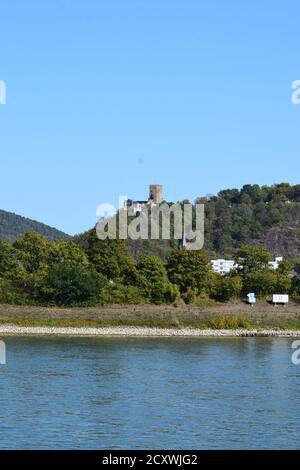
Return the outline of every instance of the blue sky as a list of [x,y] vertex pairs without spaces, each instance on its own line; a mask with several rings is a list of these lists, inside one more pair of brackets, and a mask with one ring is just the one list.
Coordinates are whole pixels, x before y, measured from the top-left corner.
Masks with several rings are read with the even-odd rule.
[[262,1],[243,2],[239,1],[161,0],[141,1],[125,0],[54,0],[41,2],[36,0],[11,0],[1,3],[0,53],[0,78],[7,84],[7,104],[0,107],[0,150],[1,166],[0,207],[42,221],[72,234],[85,230],[96,222],[96,207],[103,202],[116,203],[120,194],[136,198],[146,198],[149,183],[162,183],[168,200],[191,199],[229,187],[239,187],[247,183],[271,184],[283,181],[300,184],[299,141],[300,107],[291,104],[291,82],[300,78],[299,47],[299,1]]

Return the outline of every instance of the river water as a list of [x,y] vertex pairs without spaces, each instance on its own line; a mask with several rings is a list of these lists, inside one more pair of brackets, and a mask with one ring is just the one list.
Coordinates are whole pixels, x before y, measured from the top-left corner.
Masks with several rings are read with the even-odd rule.
[[0,403],[1,449],[229,449],[281,449],[300,448],[300,367],[292,364],[292,339],[272,338],[165,338],[94,338],[2,337],[7,346],[7,365],[0,365]]

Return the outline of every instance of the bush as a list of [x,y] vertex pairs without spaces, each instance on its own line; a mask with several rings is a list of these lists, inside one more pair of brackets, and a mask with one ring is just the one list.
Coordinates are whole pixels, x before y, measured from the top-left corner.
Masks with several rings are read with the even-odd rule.
[[244,295],[250,292],[254,292],[258,297],[265,298],[269,295],[276,293],[285,294],[290,294],[292,287],[292,279],[290,275],[281,274],[276,272],[268,271],[264,272],[254,272],[247,274],[244,278],[243,287]]
[[46,304],[52,304],[62,306],[88,306],[95,305],[101,301],[101,291],[108,282],[105,277],[93,270],[81,270],[76,267],[67,264],[63,264],[52,267],[36,286],[36,296],[39,301]]
[[249,320],[246,316],[242,315],[234,316],[236,315],[221,315],[223,316],[218,316],[214,318],[209,321],[209,327],[215,329],[231,329],[246,328],[250,328],[251,324]]
[[101,294],[101,298],[104,303],[111,304],[142,304],[149,303],[149,299],[145,299],[143,291],[140,287],[129,285],[124,285],[115,283],[111,284],[110,282],[103,290]]
[[247,274],[244,278],[243,286],[243,290],[245,295],[250,292],[254,292],[258,297],[265,298],[269,295],[276,292],[276,274],[273,272],[267,271],[265,272],[254,272]]
[[183,295],[183,299],[186,304],[193,304],[195,303],[197,298],[198,290],[193,288],[189,287],[185,295]]
[[232,276],[230,275],[224,276],[218,275],[220,276],[215,276],[215,280],[211,288],[211,297],[218,301],[225,302],[234,299],[240,298],[243,285],[242,278],[237,275]]
[[15,287],[10,280],[0,278],[0,303],[3,304],[13,304],[20,305],[25,304],[29,302],[29,299],[27,295],[21,290]]

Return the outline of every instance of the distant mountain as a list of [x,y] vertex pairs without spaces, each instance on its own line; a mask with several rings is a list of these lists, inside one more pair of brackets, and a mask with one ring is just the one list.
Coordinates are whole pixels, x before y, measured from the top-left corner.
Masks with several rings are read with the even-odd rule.
[[18,238],[27,232],[35,232],[43,236],[49,240],[49,241],[53,241],[64,238],[68,238],[70,236],[56,229],[44,224],[15,214],[7,211],[0,210],[0,239],[4,240],[10,243],[14,242]]

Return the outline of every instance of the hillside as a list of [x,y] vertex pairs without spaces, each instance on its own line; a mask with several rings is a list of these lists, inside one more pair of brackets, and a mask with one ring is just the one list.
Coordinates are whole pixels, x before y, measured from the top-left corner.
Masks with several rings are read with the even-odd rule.
[[[240,189],[228,189],[220,191],[217,195],[197,198],[196,203],[205,203],[205,244],[204,248],[213,257],[232,257],[239,247],[246,244],[260,244],[264,246],[274,255],[280,255],[291,259],[300,258],[300,185],[292,186],[286,182],[271,186],[247,185]],[[68,237],[65,233],[41,223],[20,216],[12,213],[0,210],[0,239],[12,242],[27,231],[34,231],[52,240]],[[131,254],[137,259],[141,253],[153,254],[165,259],[177,242],[142,240],[135,241],[129,240],[128,243]],[[88,232],[74,238],[81,246],[85,245]]]
[[218,255],[231,256],[242,244],[260,244],[264,246],[274,255],[281,255],[287,258],[300,258],[300,185],[292,186],[287,183],[282,183],[272,186],[246,185],[241,189],[230,189],[221,191],[218,195],[204,198],[199,198],[197,202],[203,202],[205,206],[205,241],[205,249]]
[[[220,191],[217,195],[197,198],[196,203],[205,203],[205,244],[204,249],[209,252],[211,257],[232,257],[241,246],[247,244],[253,245],[258,244],[265,246],[273,255],[280,255],[291,259],[300,258],[300,185],[292,186],[286,182],[271,186],[246,185],[241,189],[228,189]],[[136,241],[128,240],[129,249],[132,255],[137,259],[141,253],[153,254],[165,259],[175,244],[167,241],[146,241],[140,240]],[[81,245],[85,244],[86,234],[82,234],[76,237],[76,241]]]
[[18,237],[22,236],[25,232],[35,232],[45,237],[49,240],[52,241],[64,238],[69,237],[68,235],[56,229],[39,222],[23,217],[7,211],[0,210],[0,239],[4,240],[11,243],[15,241]]

